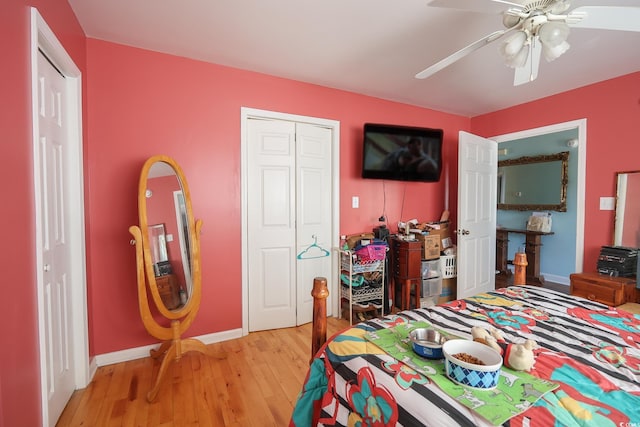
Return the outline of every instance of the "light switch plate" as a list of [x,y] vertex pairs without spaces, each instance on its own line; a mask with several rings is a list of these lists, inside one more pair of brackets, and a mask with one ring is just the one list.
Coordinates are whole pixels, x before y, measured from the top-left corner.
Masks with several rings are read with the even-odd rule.
[[357,196],[353,196],[352,199],[352,208],[359,208],[359,197]]
[[615,208],[615,198],[613,197],[600,197],[600,210],[614,210]]

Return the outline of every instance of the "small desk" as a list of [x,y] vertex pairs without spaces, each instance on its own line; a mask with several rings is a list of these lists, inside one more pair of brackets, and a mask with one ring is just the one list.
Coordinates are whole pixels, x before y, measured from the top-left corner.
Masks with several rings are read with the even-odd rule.
[[499,272],[496,277],[496,288],[506,286],[512,273],[507,267],[509,263],[507,259],[508,251],[508,233],[526,234],[525,241],[525,252],[527,256],[526,281],[529,284],[540,286],[544,284],[544,279],[540,274],[540,256],[542,244],[541,241],[542,236],[553,235],[553,232],[544,232],[504,228],[498,228],[496,234],[496,270]]

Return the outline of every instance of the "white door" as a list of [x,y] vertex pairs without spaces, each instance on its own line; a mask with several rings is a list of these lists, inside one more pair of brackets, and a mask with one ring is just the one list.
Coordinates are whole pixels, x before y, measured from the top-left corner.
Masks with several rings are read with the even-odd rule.
[[495,261],[497,174],[497,142],[461,131],[459,135],[458,196],[457,240],[458,244],[457,273],[457,298],[462,298],[495,289]]
[[253,331],[289,327],[309,322],[312,318],[312,299],[310,295],[314,276],[330,277],[331,272],[331,257],[298,260],[297,255],[315,241],[328,249],[331,241],[331,131],[325,128],[283,120],[266,120],[249,118],[247,125],[248,159],[247,221],[248,247],[248,330]]
[[[325,127],[300,123],[296,124],[296,167],[297,171],[296,188],[296,240],[297,246],[296,255],[297,301],[296,325],[312,322],[313,313],[313,300],[311,293],[315,276],[329,279],[331,268],[331,256],[324,256],[328,253],[322,250],[330,251],[331,241],[331,130]],[[319,248],[309,246],[316,243]]]
[[38,97],[38,119],[39,141],[37,157],[40,178],[39,211],[39,220],[42,239],[38,248],[42,261],[42,279],[39,290],[41,315],[44,322],[40,329],[41,338],[45,343],[44,354],[40,354],[45,366],[45,382],[48,404],[48,416],[47,425],[54,425],[75,389],[75,376],[73,359],[72,289],[74,285],[71,270],[71,252],[69,230],[71,226],[67,220],[72,217],[68,211],[66,176],[67,143],[65,79],[40,52],[38,56],[38,74],[40,83]]

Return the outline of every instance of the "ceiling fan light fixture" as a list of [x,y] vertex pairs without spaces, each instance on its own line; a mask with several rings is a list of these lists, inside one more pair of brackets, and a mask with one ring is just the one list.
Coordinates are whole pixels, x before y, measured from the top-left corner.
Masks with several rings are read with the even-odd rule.
[[551,21],[540,26],[538,30],[538,34],[542,43],[552,48],[559,46],[566,42],[570,32],[569,26],[565,22]]
[[521,51],[525,44],[527,40],[528,36],[524,31],[518,31],[512,35],[503,43],[502,48],[502,54],[507,58],[512,57],[516,55]]
[[511,28],[519,23],[521,19],[520,16],[514,15],[516,14],[505,13],[503,16],[503,25],[507,28]]
[[530,46],[526,43],[520,50],[517,54],[509,57],[505,57],[505,64],[511,68],[520,68],[524,66],[526,62],[529,55]]
[[564,41],[559,45],[552,47],[542,42],[542,51],[545,58],[549,63],[554,60],[569,50],[570,46],[569,42]]

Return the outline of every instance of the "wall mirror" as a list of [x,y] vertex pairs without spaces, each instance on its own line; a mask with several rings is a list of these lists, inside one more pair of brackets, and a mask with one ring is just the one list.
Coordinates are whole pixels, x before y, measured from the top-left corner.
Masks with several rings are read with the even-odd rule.
[[206,346],[197,339],[181,339],[182,335],[192,323],[199,309],[201,294],[199,235],[202,224],[200,220],[195,221],[191,209],[191,199],[185,176],[178,164],[171,157],[159,155],[148,159],[143,166],[139,179],[138,196],[139,226],[133,226],[128,229],[134,237],[132,241],[136,248],[137,275],[139,308],[144,326],[151,335],[163,341],[158,348],[151,351],[151,357],[162,360],[154,386],[147,396],[149,402],[155,399],[162,379],[170,363],[179,360],[184,353],[191,351],[208,352]]
[[566,197],[568,178],[568,164],[569,152],[562,152],[556,154],[522,157],[514,159],[503,160],[498,162],[497,197],[498,203],[497,208],[503,210],[543,210],[567,212]]
[[613,245],[637,248],[640,248],[640,171],[617,172],[616,202],[615,211],[614,240]]

